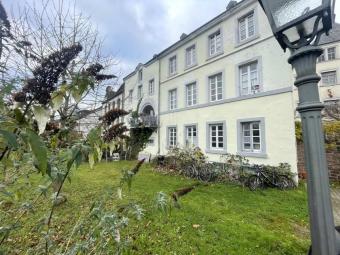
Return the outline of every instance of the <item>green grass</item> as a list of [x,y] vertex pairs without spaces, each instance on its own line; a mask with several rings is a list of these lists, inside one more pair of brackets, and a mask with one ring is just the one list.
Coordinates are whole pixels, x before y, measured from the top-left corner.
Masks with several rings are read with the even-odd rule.
[[[306,254],[309,246],[308,215],[305,189],[302,185],[299,189],[288,191],[281,191],[270,189],[264,191],[252,192],[245,188],[233,185],[223,184],[217,184],[201,185],[180,199],[181,209],[173,209],[170,216],[159,211],[154,207],[155,194],[160,191],[170,194],[176,189],[188,186],[196,182],[177,176],[168,176],[153,172],[150,165],[144,165],[134,179],[131,192],[124,191],[125,199],[132,199],[140,203],[145,210],[145,218],[141,221],[132,221],[130,226],[124,234],[128,235],[134,240],[132,254],[253,254]],[[114,187],[120,179],[122,168],[131,168],[135,162],[100,163],[92,170],[85,164],[72,174],[72,182],[65,185],[64,191],[68,196],[68,201],[57,208],[53,222],[54,227],[59,226],[56,230],[59,234],[60,242],[66,241],[62,237],[71,231],[73,225],[82,213],[88,209],[105,191]],[[20,254],[29,247],[34,247],[39,237],[31,231],[37,221],[48,211],[46,199],[42,199],[37,207],[46,209],[42,212],[28,215],[23,218],[24,227],[11,234],[10,240],[6,243],[14,253]],[[37,178],[33,182],[38,183]]]

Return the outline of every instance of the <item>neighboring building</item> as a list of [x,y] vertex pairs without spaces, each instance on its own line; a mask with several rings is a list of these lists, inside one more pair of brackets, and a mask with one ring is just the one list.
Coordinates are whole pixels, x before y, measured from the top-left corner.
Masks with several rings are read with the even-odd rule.
[[183,34],[178,42],[156,55],[145,64],[139,64],[133,72],[124,78],[126,96],[123,108],[127,110],[135,109],[140,99],[140,112],[153,116],[158,116],[158,127],[144,153],[157,154],[166,154],[169,148],[177,146],[199,146],[212,161],[219,161],[222,154],[231,153],[245,156],[253,163],[276,165],[283,161],[291,164],[293,173],[297,171],[297,160],[294,130],[294,117],[293,78],[291,66],[287,62],[289,54],[282,51],[273,35],[266,17],[258,2],[254,0],[244,0],[238,3],[232,0],[224,12],[188,35]]
[[[318,58],[317,66],[316,69],[321,78],[319,85],[319,89],[320,99],[327,105],[336,102],[340,102],[340,24],[335,23],[332,30],[330,32],[329,36],[323,35],[320,40],[320,46],[324,49],[324,53]],[[299,100],[298,97],[297,90],[295,87],[294,92],[294,100],[297,105]]]
[[[113,109],[124,109],[124,84],[122,84],[116,92],[114,92],[111,86],[108,86],[106,90],[106,94],[105,99],[102,103],[102,115],[106,114],[109,111]],[[124,117],[121,117],[121,119],[117,121],[122,122],[124,121]]]
[[79,111],[76,113],[77,123],[77,128],[76,130],[85,138],[90,131],[90,130],[94,128],[98,125],[98,121],[102,114],[102,107],[100,107],[93,110],[83,110]]

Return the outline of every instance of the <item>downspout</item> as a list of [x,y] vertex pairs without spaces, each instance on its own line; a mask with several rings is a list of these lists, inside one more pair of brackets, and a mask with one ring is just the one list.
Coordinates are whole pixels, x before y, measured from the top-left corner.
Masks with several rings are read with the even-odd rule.
[[158,98],[157,102],[158,106],[157,105],[158,111],[158,128],[157,126],[158,132],[158,149],[157,153],[159,156],[160,152],[160,91],[161,91],[160,87],[161,73],[161,69],[160,67],[161,63],[159,57],[157,57],[159,63],[158,66]]

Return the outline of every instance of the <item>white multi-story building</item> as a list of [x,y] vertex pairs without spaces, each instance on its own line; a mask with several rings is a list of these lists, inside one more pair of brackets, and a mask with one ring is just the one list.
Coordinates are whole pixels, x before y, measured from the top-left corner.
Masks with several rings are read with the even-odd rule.
[[[293,173],[297,171],[297,160],[294,121],[294,115],[296,96],[292,85],[294,77],[291,66],[286,62],[290,54],[283,52],[273,35],[266,17],[258,2],[254,0],[244,0],[240,2],[231,1],[224,12],[188,35],[182,34],[180,40],[158,54],[145,64],[139,64],[133,72],[124,78],[125,93],[124,110],[135,110],[140,100],[139,111],[145,115],[157,117],[158,129],[153,135],[148,146],[143,153],[158,154],[166,154],[169,148],[177,146],[199,146],[212,161],[218,161],[221,155],[227,153],[237,154],[245,156],[253,163],[276,165],[283,161],[291,164]],[[332,80],[331,74],[321,74],[324,82]],[[332,72],[332,69],[322,68],[320,63],[318,70]],[[332,43],[326,42],[325,47],[332,47]]]

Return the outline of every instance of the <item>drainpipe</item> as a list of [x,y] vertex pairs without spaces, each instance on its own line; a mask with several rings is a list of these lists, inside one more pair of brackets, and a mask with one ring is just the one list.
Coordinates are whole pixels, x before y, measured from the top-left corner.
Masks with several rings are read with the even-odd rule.
[[157,129],[158,137],[158,149],[157,153],[159,156],[160,152],[160,87],[161,73],[161,69],[160,67],[161,63],[159,58],[157,56],[157,61],[159,62],[158,67],[158,98],[157,102],[158,106],[157,104],[158,112],[158,121],[157,119],[158,125]]

